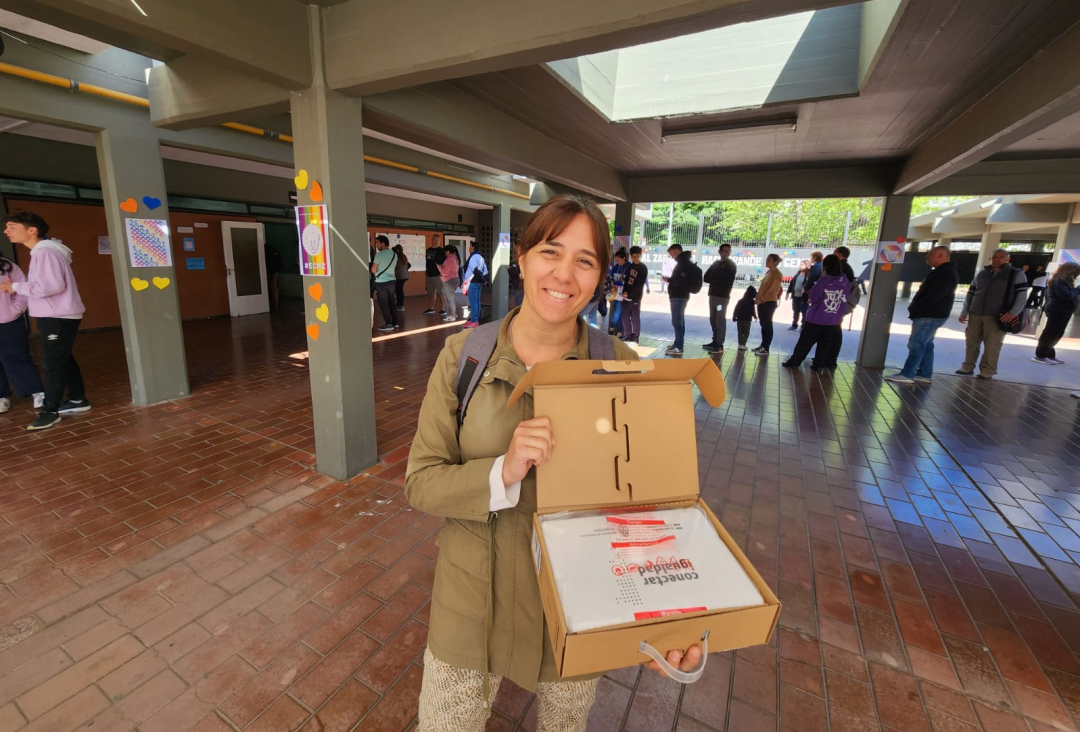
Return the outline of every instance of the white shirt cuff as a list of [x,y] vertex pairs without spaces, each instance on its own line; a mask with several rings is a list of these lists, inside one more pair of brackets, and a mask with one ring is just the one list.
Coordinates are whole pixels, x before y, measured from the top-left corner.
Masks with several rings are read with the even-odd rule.
[[495,459],[489,475],[489,488],[490,492],[489,511],[494,512],[512,508],[516,506],[520,498],[521,482],[516,482],[508,486],[504,486],[502,476],[505,454]]

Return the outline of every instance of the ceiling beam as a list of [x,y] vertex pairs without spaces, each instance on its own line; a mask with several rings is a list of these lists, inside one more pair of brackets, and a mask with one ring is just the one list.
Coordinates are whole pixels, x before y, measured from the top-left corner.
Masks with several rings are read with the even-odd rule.
[[629,178],[629,200],[636,202],[680,202],[761,199],[857,197],[887,195],[896,179],[897,167],[891,164],[844,166],[826,168],[776,169],[768,170],[752,169],[692,174],[667,174]]
[[1080,193],[1080,158],[1060,158],[1038,159],[1024,158],[1020,159],[997,159],[980,162],[928,187],[921,191],[921,195],[958,196],[962,195],[981,196],[990,196],[1006,194],[1045,194],[1049,191],[1057,193]]
[[356,95],[367,95],[422,84],[595,53],[766,18],[848,4],[851,0],[588,0],[549,0],[543,3],[521,3],[510,6],[499,0],[474,0],[446,5],[427,0],[354,0],[325,9],[327,82],[331,87]]
[[307,7],[295,0],[187,0],[140,0],[141,14],[132,0],[3,0],[5,8],[21,15],[162,61],[171,61],[183,55],[194,55],[292,90],[310,86],[312,78],[308,35]]
[[1002,203],[992,206],[986,220],[988,224],[1059,225],[1068,222],[1070,205],[1065,203],[1051,204]]
[[610,200],[626,200],[626,183],[617,171],[577,151],[496,109],[448,82],[363,97],[363,114],[365,127],[400,139],[513,173],[556,182]]
[[922,192],[929,186],[997,153],[1080,110],[1080,22],[1070,28],[911,155],[905,164],[895,189],[898,194]]
[[189,129],[270,114],[288,112],[291,92],[287,89],[195,56],[186,56],[150,70],[148,87],[151,121],[155,126],[176,130]]

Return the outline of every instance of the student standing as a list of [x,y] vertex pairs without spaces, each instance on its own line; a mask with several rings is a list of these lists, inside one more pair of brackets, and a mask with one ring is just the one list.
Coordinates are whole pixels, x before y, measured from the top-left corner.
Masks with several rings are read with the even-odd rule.
[[643,292],[646,287],[649,274],[647,266],[641,262],[642,249],[638,246],[633,246],[630,250],[631,263],[627,272],[622,302],[622,332],[624,341],[638,343],[640,334],[640,311]]
[[625,333],[622,327],[622,293],[625,286],[625,281],[630,265],[627,259],[628,255],[625,249],[621,248],[614,253],[614,261],[610,268],[610,278],[612,289],[612,302],[610,311],[609,326],[608,333],[622,339]]
[[[429,298],[429,308],[422,313],[428,315],[435,315],[439,297],[443,292],[443,286],[440,274],[440,267],[445,259],[445,250],[442,245],[440,235],[432,234],[431,245],[426,249],[425,258],[426,291]],[[439,310],[438,315],[445,315],[446,310]]]
[[798,368],[816,343],[817,348],[811,369],[835,368],[835,350],[833,344],[841,333],[841,324],[852,283],[843,271],[840,257],[834,254],[823,258],[823,273],[809,293],[808,309],[801,334],[791,356],[782,366],[789,368]]
[[402,245],[398,244],[393,247],[393,251],[397,256],[397,262],[395,268],[395,283],[396,287],[395,294],[397,311],[405,311],[405,286],[409,279],[410,264],[404,252]]
[[1063,336],[1070,320],[1077,307],[1079,297],[1075,282],[1080,272],[1080,265],[1072,263],[1065,263],[1060,265],[1048,283],[1046,290],[1048,296],[1045,307],[1046,322],[1040,336],[1033,361],[1044,364],[1059,365],[1065,363],[1056,358],[1055,346]]
[[439,268],[441,280],[443,284],[443,295],[445,302],[446,314],[443,322],[454,322],[458,319],[455,292],[460,286],[460,266],[456,248],[451,245],[447,245],[444,250],[445,258]]
[[467,295],[469,302],[469,318],[464,328],[474,328],[478,326],[481,313],[481,290],[483,285],[490,276],[488,267],[482,254],[478,251],[476,243],[472,242],[470,246],[470,254],[466,264],[463,282],[463,287],[467,288]]
[[939,245],[932,248],[925,258],[932,270],[927,274],[909,305],[908,310],[912,325],[908,343],[909,354],[901,371],[897,374],[884,377],[886,381],[903,384],[928,383],[932,380],[934,363],[934,338],[937,331],[948,320],[954,305],[955,294],[959,281],[959,269],[950,261],[951,253],[947,246]]
[[[44,395],[39,373],[30,352],[29,335],[24,314],[27,308],[27,298],[10,292],[10,294],[0,294],[0,414],[10,411],[12,393],[9,378],[21,396],[33,395],[35,409],[43,407]],[[26,276],[14,262],[0,256],[0,283],[17,283],[26,282]]]
[[32,253],[26,282],[0,283],[0,293],[20,295],[26,298],[30,315],[35,318],[43,341],[43,363],[45,375],[44,399],[42,409],[36,420],[28,426],[28,431],[48,429],[61,421],[61,415],[86,412],[92,408],[86,397],[83,379],[72,349],[85,309],[71,267],[72,251],[59,241],[48,238],[49,225],[39,216],[30,212],[21,212],[5,217],[5,235],[14,243],[24,245]]
[[397,262],[397,255],[390,247],[388,236],[379,235],[375,238],[377,251],[370,268],[375,280],[375,292],[384,323],[378,330],[384,332],[389,332],[401,328],[398,318],[395,302],[395,270]]
[[799,267],[798,273],[792,279],[789,284],[786,294],[786,299],[792,301],[793,320],[789,330],[798,330],[800,318],[802,314],[802,303],[804,302],[803,291],[803,287],[806,281],[810,264],[809,260],[802,260]]
[[751,329],[752,321],[757,318],[755,304],[757,292],[753,286],[748,286],[745,291],[743,296],[736,304],[733,310],[733,321],[737,324],[738,344],[738,351],[747,351],[747,345]]
[[666,279],[670,303],[671,319],[675,337],[674,343],[666,349],[667,355],[679,355],[683,353],[685,330],[685,314],[691,293],[691,271],[696,268],[692,261],[692,252],[684,251],[680,245],[676,244],[668,248],[669,258],[675,262],[670,276]]
[[781,258],[776,253],[766,256],[766,264],[767,272],[761,283],[756,300],[758,318],[761,326],[762,344],[752,352],[758,355],[768,355],[773,337],[773,318],[782,290],[782,276],[778,268]]
[[704,350],[713,353],[722,352],[726,334],[727,309],[738,268],[736,263],[730,259],[731,245],[724,244],[719,247],[718,253],[720,258],[712,264],[703,276],[704,282],[709,284],[709,315],[713,340],[703,346]]

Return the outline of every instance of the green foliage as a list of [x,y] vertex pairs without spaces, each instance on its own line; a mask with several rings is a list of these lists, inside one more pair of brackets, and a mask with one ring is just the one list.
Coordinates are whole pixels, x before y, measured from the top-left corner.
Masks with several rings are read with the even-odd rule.
[[950,208],[958,204],[972,199],[972,196],[923,196],[919,197],[915,197],[912,204],[911,216],[913,217],[940,210]]

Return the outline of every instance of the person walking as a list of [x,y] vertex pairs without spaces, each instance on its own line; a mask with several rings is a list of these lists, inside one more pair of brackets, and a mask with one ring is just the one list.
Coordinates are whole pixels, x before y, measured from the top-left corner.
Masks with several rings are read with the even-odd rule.
[[1044,311],[1046,320],[1036,348],[1036,355],[1032,360],[1038,363],[1053,365],[1059,365],[1065,363],[1056,357],[1055,346],[1063,336],[1080,298],[1076,283],[1077,276],[1080,275],[1080,265],[1073,263],[1065,263],[1060,265],[1048,282],[1046,289],[1047,296]]
[[765,262],[767,271],[760,285],[755,303],[757,307],[757,314],[761,328],[762,343],[751,352],[761,356],[768,355],[773,338],[773,319],[782,291],[782,276],[778,268],[782,258],[774,253],[767,256]]
[[847,300],[851,290],[851,282],[843,271],[841,258],[834,254],[823,258],[823,273],[809,293],[808,309],[802,331],[790,358],[781,365],[788,368],[798,368],[809,354],[812,347],[817,346],[814,361],[810,364],[813,370],[836,367],[835,354],[833,343],[840,335]]
[[733,309],[733,320],[737,325],[738,351],[747,351],[747,344],[751,330],[752,321],[757,318],[755,305],[757,292],[753,286],[748,286],[742,296]]
[[470,243],[470,254],[466,264],[462,287],[466,292],[469,302],[469,318],[464,328],[474,328],[478,326],[481,314],[481,292],[483,285],[489,281],[489,270],[487,264],[474,241]]
[[649,272],[647,266],[641,262],[642,250],[640,246],[633,246],[630,250],[631,263],[627,273],[622,296],[622,340],[635,343],[639,342],[640,332],[640,309],[644,291],[647,286]]
[[1010,265],[1010,255],[1006,249],[997,249],[992,254],[990,264],[976,273],[964,301],[958,321],[968,325],[965,332],[966,346],[965,360],[956,373],[960,375],[973,375],[981,347],[982,350],[978,379],[992,379],[997,372],[998,361],[1005,334],[1004,326],[1013,324],[1022,316],[1027,300],[1027,280],[1020,271]]
[[730,258],[731,248],[730,244],[722,244],[718,249],[719,259],[712,264],[703,276],[704,282],[709,284],[709,313],[712,336],[712,341],[704,345],[703,349],[712,353],[722,352],[726,338],[727,309],[730,302],[731,292],[737,275],[738,265]]
[[374,277],[376,298],[384,321],[383,325],[376,329],[382,332],[390,332],[401,328],[397,314],[396,301],[396,280],[397,253],[390,248],[389,238],[384,235],[379,235],[375,237],[376,247],[376,252],[371,265],[371,272]]
[[[520,235],[518,255],[524,286],[523,304],[502,319],[488,361],[475,366],[492,377],[479,380],[466,403],[461,402],[458,365],[474,337],[490,326],[449,337],[432,371],[419,414],[405,475],[405,497],[414,509],[442,519],[415,732],[483,732],[503,679],[536,694],[537,730],[584,731],[600,676],[560,679],[547,630],[530,545],[537,502],[536,469],[548,460],[559,438],[548,416],[536,417],[530,390],[508,405],[508,399],[532,367],[551,360],[601,358],[605,345],[616,360],[636,360],[637,354],[625,344],[585,326],[578,316],[606,274],[610,251],[608,223],[602,211],[582,196],[563,195],[552,198],[535,212]],[[701,647],[666,652],[668,662],[686,672],[701,662]]]
[[682,355],[684,348],[685,324],[685,314],[692,288],[691,273],[696,267],[692,261],[692,252],[684,251],[680,245],[676,244],[668,248],[669,256],[675,263],[670,276],[666,279],[671,315],[671,320],[675,337],[674,343],[665,350],[668,355]]
[[789,330],[798,330],[800,318],[802,315],[802,304],[804,300],[803,291],[810,265],[809,260],[801,260],[797,274],[790,280],[786,295],[786,299],[792,302],[792,306],[793,320]]
[[404,252],[402,245],[398,244],[393,247],[393,251],[397,255],[397,259],[395,267],[395,290],[396,306],[398,311],[405,311],[405,286],[409,279],[410,264]]
[[460,286],[460,265],[456,248],[448,244],[444,249],[444,260],[439,266],[440,277],[443,287],[443,296],[445,303],[446,314],[443,318],[444,322],[454,322],[458,320],[457,306],[455,292]]
[[440,266],[445,259],[445,250],[441,243],[441,238],[439,234],[432,234],[431,243],[425,252],[425,276],[426,292],[429,299],[428,307],[422,314],[427,315],[446,315],[445,308],[437,310],[439,299],[443,292],[443,285],[440,273]]
[[[32,396],[35,409],[41,409],[44,402],[43,388],[40,376],[31,354],[27,324],[24,314],[28,306],[26,297],[12,293],[1,293],[0,298],[0,414],[11,411],[12,385],[21,397]],[[0,283],[22,283],[27,281],[24,272],[12,261],[0,255]]]
[[30,252],[31,258],[25,282],[0,282],[0,293],[26,297],[30,317],[35,317],[43,344],[44,396],[41,413],[26,429],[33,431],[51,428],[61,421],[61,416],[86,412],[91,409],[80,369],[73,353],[73,345],[85,310],[71,266],[72,251],[57,240],[48,238],[49,226],[43,218],[31,212],[20,212],[6,217],[4,233],[12,243],[24,245]]
[[1048,280],[1048,274],[1043,265],[1039,265],[1036,270],[1032,279],[1031,278],[1030,292],[1026,306],[1027,308],[1042,309],[1044,305],[1044,294]]
[[909,317],[913,322],[908,342],[908,357],[899,373],[885,377],[886,381],[903,384],[911,384],[915,382],[930,383],[933,377],[934,355],[934,339],[937,331],[947,320],[953,309],[956,290],[959,282],[959,270],[951,260],[951,253],[947,246],[934,246],[926,255],[926,262],[932,269],[924,278],[908,307]]

